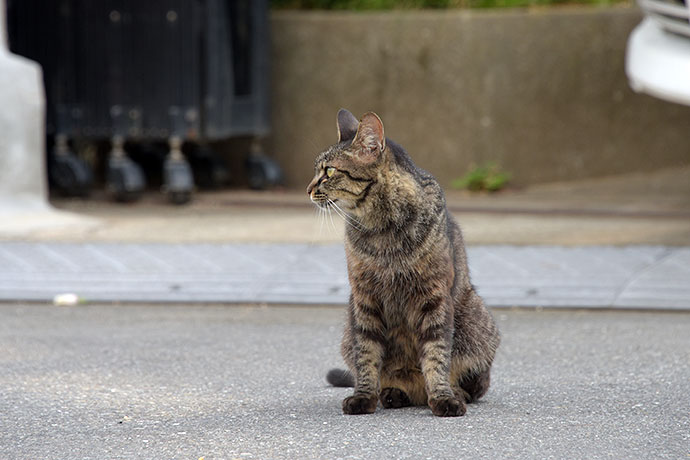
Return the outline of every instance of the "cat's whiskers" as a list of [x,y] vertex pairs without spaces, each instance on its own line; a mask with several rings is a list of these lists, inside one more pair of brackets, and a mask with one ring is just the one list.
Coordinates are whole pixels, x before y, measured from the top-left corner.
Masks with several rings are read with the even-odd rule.
[[348,225],[361,232],[363,229],[360,223],[355,219],[348,214],[343,210],[332,200],[328,199],[327,203],[344,221]]
[[332,213],[332,209],[330,205],[331,204],[327,202],[326,208],[326,212],[328,216],[332,230],[335,232],[337,232],[337,228],[333,220]]
[[333,201],[329,199],[329,206],[345,223],[345,224],[349,225],[357,230],[362,230],[360,224],[356,220],[351,217],[344,211]]
[[319,231],[319,236],[323,236],[324,223],[330,229],[336,233],[338,230],[332,216],[332,211],[334,211],[347,222],[347,216],[343,216],[340,209],[335,210],[333,206],[337,206],[332,200],[328,199],[327,195],[321,193],[317,193],[312,197],[310,197],[311,201],[317,205],[318,214],[318,218],[320,222]]
[[318,215],[320,224],[319,229],[319,236],[323,236],[323,227],[325,219],[324,213],[324,209],[320,206],[317,206],[318,211]]

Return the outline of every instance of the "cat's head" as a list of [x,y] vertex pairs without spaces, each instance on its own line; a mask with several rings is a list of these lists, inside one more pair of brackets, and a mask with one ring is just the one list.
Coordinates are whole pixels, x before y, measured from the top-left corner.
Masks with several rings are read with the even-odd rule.
[[345,210],[355,213],[359,206],[364,203],[371,189],[378,181],[387,154],[383,123],[375,113],[369,112],[363,115],[359,122],[348,110],[342,109],[337,114],[338,142],[317,156],[315,163],[315,175],[307,188],[307,192],[313,202],[320,206],[326,206],[333,203]]

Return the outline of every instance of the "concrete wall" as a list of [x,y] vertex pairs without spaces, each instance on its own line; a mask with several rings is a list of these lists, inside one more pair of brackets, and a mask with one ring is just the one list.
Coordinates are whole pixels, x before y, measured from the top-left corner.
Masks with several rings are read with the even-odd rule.
[[471,163],[496,162],[513,175],[515,184],[524,184],[581,178],[658,168],[690,163],[690,108],[632,93],[623,71],[627,36],[642,17],[634,7],[535,10],[531,11],[437,11],[357,13],[276,11],[272,13],[272,76],[273,131],[268,150],[283,164],[289,187],[305,187],[313,173],[313,159],[319,151],[336,140],[335,119],[339,107],[349,108],[357,117],[370,109],[382,116],[388,136],[405,146],[417,163],[437,176],[445,186],[464,173]]

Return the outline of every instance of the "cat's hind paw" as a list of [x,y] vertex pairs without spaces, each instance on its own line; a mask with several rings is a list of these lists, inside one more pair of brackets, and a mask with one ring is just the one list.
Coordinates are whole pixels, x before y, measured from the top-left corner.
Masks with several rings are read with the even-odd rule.
[[382,404],[384,408],[399,408],[411,406],[412,404],[407,394],[403,391],[397,388],[383,388],[380,394],[380,399]]

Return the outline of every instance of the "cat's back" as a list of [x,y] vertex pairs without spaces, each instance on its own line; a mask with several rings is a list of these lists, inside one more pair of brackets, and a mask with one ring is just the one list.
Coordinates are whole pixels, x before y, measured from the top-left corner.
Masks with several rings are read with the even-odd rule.
[[429,210],[432,210],[437,213],[443,212],[446,208],[445,196],[442,188],[437,180],[432,174],[416,165],[405,149],[399,144],[387,138],[387,143],[391,149],[395,163],[418,187],[418,193],[421,199],[429,206]]

